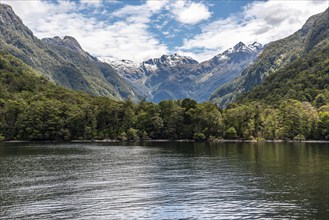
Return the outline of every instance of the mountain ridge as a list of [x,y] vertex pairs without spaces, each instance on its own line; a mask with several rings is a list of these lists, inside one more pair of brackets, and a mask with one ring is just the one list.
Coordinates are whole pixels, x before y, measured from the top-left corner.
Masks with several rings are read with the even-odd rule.
[[[321,17],[326,17],[321,19],[324,20],[321,24],[328,29],[328,23],[325,21],[329,13],[329,8],[324,12],[310,17],[304,25],[297,31],[293,34],[285,38],[269,43],[262,53],[254,62],[255,63],[251,65],[241,73],[241,76],[236,78],[232,81],[218,88],[216,92],[211,96],[210,100],[218,104],[222,107],[226,107],[230,103],[235,101],[240,96],[249,91],[256,86],[263,82],[265,78],[281,68],[283,68],[311,48],[311,43],[308,43],[311,34],[318,36],[318,34],[315,30],[316,25]],[[324,28],[317,28],[320,30]]]
[[204,61],[200,63],[192,58],[187,56],[180,55],[176,53],[162,56],[158,58],[149,59],[140,63],[136,63],[128,60],[118,60],[107,57],[98,58],[101,60],[108,63],[116,69],[120,75],[124,78],[137,90],[150,101],[158,102],[164,99],[173,99],[192,98],[198,101],[206,101],[214,91],[218,85],[228,81],[232,79],[240,73],[245,66],[250,64],[254,58],[260,54],[264,47],[259,43],[255,42],[249,45],[239,42],[237,45],[215,56],[209,60]]
[[130,98],[134,100],[139,100],[136,94],[116,72],[112,67],[107,64],[100,62],[97,58],[92,56],[83,50],[77,40],[72,37],[65,37],[62,39],[58,37],[41,40],[34,36],[33,32],[26,26],[9,5],[1,4],[0,11],[0,30],[2,34],[0,36],[0,49],[6,51],[21,60],[51,81],[66,88],[86,92],[92,95],[107,96],[116,99],[123,99]]

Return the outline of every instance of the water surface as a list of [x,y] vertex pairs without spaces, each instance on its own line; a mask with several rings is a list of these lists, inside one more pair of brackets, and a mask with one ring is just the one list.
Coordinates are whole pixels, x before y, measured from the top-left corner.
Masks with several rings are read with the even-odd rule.
[[281,144],[265,143],[261,144],[245,143],[204,143],[155,142],[140,144],[84,144],[0,144],[0,219],[20,218],[25,219],[137,219],[149,218],[154,219],[270,219],[329,219],[329,144]]

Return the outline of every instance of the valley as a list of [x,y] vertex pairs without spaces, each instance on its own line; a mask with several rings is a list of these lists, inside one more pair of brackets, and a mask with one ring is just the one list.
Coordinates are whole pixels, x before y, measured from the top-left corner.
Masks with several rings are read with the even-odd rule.
[[80,140],[116,140],[127,141],[149,139],[186,139],[199,141],[224,139],[261,141],[262,140],[329,140],[329,71],[328,67],[329,31],[329,10],[311,17],[302,28],[292,35],[264,46],[256,42],[248,45],[241,42],[208,60],[203,62],[199,62],[190,57],[177,54],[165,55],[138,63],[127,60],[119,60],[108,57],[97,58],[84,51],[76,39],[70,36],[38,39],[23,23],[10,6],[1,4],[0,13],[1,47],[0,66],[0,134],[1,140],[59,141]]

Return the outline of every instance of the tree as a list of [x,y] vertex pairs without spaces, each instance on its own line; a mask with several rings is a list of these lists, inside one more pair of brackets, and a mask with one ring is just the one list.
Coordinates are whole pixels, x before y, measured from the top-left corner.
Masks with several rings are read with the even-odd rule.
[[189,98],[186,98],[182,101],[181,106],[181,107],[185,109],[185,111],[189,111],[191,109],[195,108],[197,104],[197,102],[196,101]]
[[319,138],[323,140],[329,140],[329,112],[320,112],[319,115],[318,125],[317,128],[318,132],[317,133],[319,134]]
[[183,133],[181,128],[183,127],[184,119],[184,109],[180,107],[177,103],[177,102],[170,100],[166,101],[161,101],[159,104],[161,111],[161,115],[160,115],[163,120],[164,129],[163,130],[163,138],[173,139],[184,138]]
[[237,139],[238,137],[237,133],[234,127],[231,127],[227,129],[225,133],[225,138],[228,139]]
[[200,132],[198,132],[193,135],[193,139],[197,141],[202,141],[206,140],[206,136],[202,133]]
[[264,117],[262,133],[262,137],[268,140],[273,140],[278,139],[279,125],[279,111],[271,108],[266,108],[264,111]]
[[17,121],[20,115],[27,107],[27,103],[23,100],[22,99],[18,99],[16,100],[8,100],[5,104],[3,110],[3,124],[2,126],[3,134],[6,138],[7,139],[11,140],[12,139],[17,139],[18,131],[19,133],[17,126]]
[[133,128],[129,128],[126,133],[127,137],[127,138],[129,141],[133,141],[137,139],[138,137],[137,132],[139,131]]
[[327,103],[327,102],[326,98],[324,94],[318,94],[315,99],[314,102],[315,107],[318,108],[319,108]]
[[206,102],[207,103],[198,104],[195,109],[190,109],[188,112],[192,121],[194,126],[193,129],[195,133],[203,133],[207,138],[211,136],[213,136],[217,137],[222,136],[223,132],[223,119],[221,113],[218,108],[214,105],[212,103]]
[[46,100],[44,101],[36,101],[31,103],[28,108],[24,109],[26,110],[20,114],[17,120],[17,126],[19,130],[18,137],[22,139],[35,140],[63,140],[63,133],[62,133],[64,126],[64,119],[62,116],[61,107],[62,103],[58,101],[50,100]]
[[311,131],[315,130],[316,123],[317,119],[317,111],[312,107],[310,103],[305,102],[303,103],[299,101],[290,99],[285,101],[280,105],[279,112],[280,136],[281,138],[286,139],[294,139],[298,135],[302,135],[307,138],[311,137],[312,135]]

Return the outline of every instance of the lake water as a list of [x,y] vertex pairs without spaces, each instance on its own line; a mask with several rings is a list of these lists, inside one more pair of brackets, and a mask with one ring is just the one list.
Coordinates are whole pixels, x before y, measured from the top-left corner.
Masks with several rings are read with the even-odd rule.
[[265,143],[261,144],[245,143],[197,143],[153,142],[141,144],[93,144],[89,143],[79,144],[0,144],[0,219],[127,219],[271,219],[329,219],[329,144],[281,144]]

